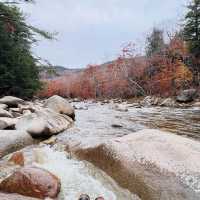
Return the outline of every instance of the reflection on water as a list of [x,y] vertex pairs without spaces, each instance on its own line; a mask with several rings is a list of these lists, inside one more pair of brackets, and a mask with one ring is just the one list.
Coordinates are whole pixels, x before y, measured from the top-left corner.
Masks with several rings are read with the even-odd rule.
[[129,119],[130,121],[135,123],[139,123],[149,128],[154,128],[163,130],[178,134],[179,135],[183,135],[189,137],[191,137],[198,140],[200,139],[200,109],[191,108],[189,109],[183,109],[163,108],[145,108],[147,109],[143,109],[136,111],[134,116],[133,114]]

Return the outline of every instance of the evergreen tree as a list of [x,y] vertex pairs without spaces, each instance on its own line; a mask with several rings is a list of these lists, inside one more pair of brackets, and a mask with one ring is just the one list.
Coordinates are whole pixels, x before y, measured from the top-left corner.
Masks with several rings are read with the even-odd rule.
[[157,28],[154,28],[150,36],[147,37],[146,51],[146,55],[149,57],[150,57],[155,54],[161,53],[162,50],[165,45],[164,42],[163,31]]
[[185,17],[184,33],[184,37],[186,41],[187,41],[189,45],[189,49],[192,54],[197,58],[199,58],[200,56],[200,0],[192,0],[188,6],[188,11]]
[[0,3],[0,95],[14,95],[22,97],[32,97],[35,92],[42,86],[39,80],[39,69],[37,66],[37,60],[33,56],[31,51],[31,47],[32,43],[36,42],[35,36],[35,32],[39,33],[47,38],[51,38],[51,35],[45,32],[33,27],[26,24],[23,14],[16,6],[10,5],[4,3]]

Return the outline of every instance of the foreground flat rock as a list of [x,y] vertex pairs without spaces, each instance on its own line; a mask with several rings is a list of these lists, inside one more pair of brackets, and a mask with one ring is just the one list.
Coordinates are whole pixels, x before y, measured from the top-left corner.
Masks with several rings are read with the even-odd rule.
[[55,112],[49,109],[45,109],[37,111],[35,113],[29,114],[24,116],[20,118],[16,125],[16,129],[28,132],[32,137],[49,137],[53,135],[57,134],[69,128],[70,128],[73,123],[73,120],[69,117],[67,115],[63,115]]
[[118,182],[123,187],[138,195],[141,199],[156,200],[167,200],[171,199],[186,200],[200,200],[200,143],[183,137],[156,130],[143,130],[136,133],[126,136],[107,141],[108,142],[101,144],[92,146],[77,145],[68,147],[71,152],[75,154],[79,158],[91,162],[106,172]]
[[28,166],[20,169],[15,172],[10,176],[3,180],[0,184],[0,190],[4,192],[11,193],[17,193],[22,195],[27,196],[43,199],[47,197],[53,198],[57,197],[60,191],[61,183],[60,185],[60,180],[55,176],[46,170],[32,166]]
[[10,130],[0,130],[0,158],[8,154],[16,151],[26,146],[30,145],[34,143],[34,141],[30,135],[26,132],[22,131]]
[[45,101],[44,107],[49,108],[58,113],[67,115],[73,119],[75,118],[75,113],[74,109],[67,101],[67,100],[59,96],[55,95],[46,100],[46,103]]
[[11,107],[14,106],[14,107],[18,105],[19,104],[25,103],[24,102],[24,100],[16,97],[10,96],[6,96],[2,98],[0,98],[0,102],[1,104],[5,104]]
[[0,193],[0,200],[39,200],[39,199],[28,197],[16,194],[12,194]]

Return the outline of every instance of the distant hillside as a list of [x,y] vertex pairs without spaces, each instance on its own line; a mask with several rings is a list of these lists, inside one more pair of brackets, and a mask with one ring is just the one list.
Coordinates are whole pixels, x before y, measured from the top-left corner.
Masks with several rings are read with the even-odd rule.
[[42,66],[40,71],[40,75],[41,79],[55,79],[61,76],[66,76],[71,75],[78,72],[80,72],[84,69],[78,69],[66,68],[62,66]]

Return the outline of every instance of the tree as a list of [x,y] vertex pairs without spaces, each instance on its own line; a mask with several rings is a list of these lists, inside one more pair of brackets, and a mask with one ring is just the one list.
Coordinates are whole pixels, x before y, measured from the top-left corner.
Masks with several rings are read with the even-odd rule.
[[164,42],[163,31],[159,29],[154,27],[152,33],[147,37],[146,46],[146,54],[149,58],[150,57],[155,54],[160,53],[164,46],[165,46]]
[[38,33],[43,36],[50,39],[51,35],[27,24],[23,15],[23,14],[16,6],[4,3],[0,3],[0,66],[0,95],[14,95],[22,97],[32,97],[37,90],[41,88],[41,83],[39,79],[39,69],[37,65],[37,60],[32,54],[31,49],[31,45],[36,41],[35,37],[35,33]]
[[200,56],[200,0],[192,0],[188,6],[187,5],[188,11],[185,17],[184,32],[184,37],[186,41],[187,41],[189,45],[189,49],[192,54],[197,58],[199,58]]

